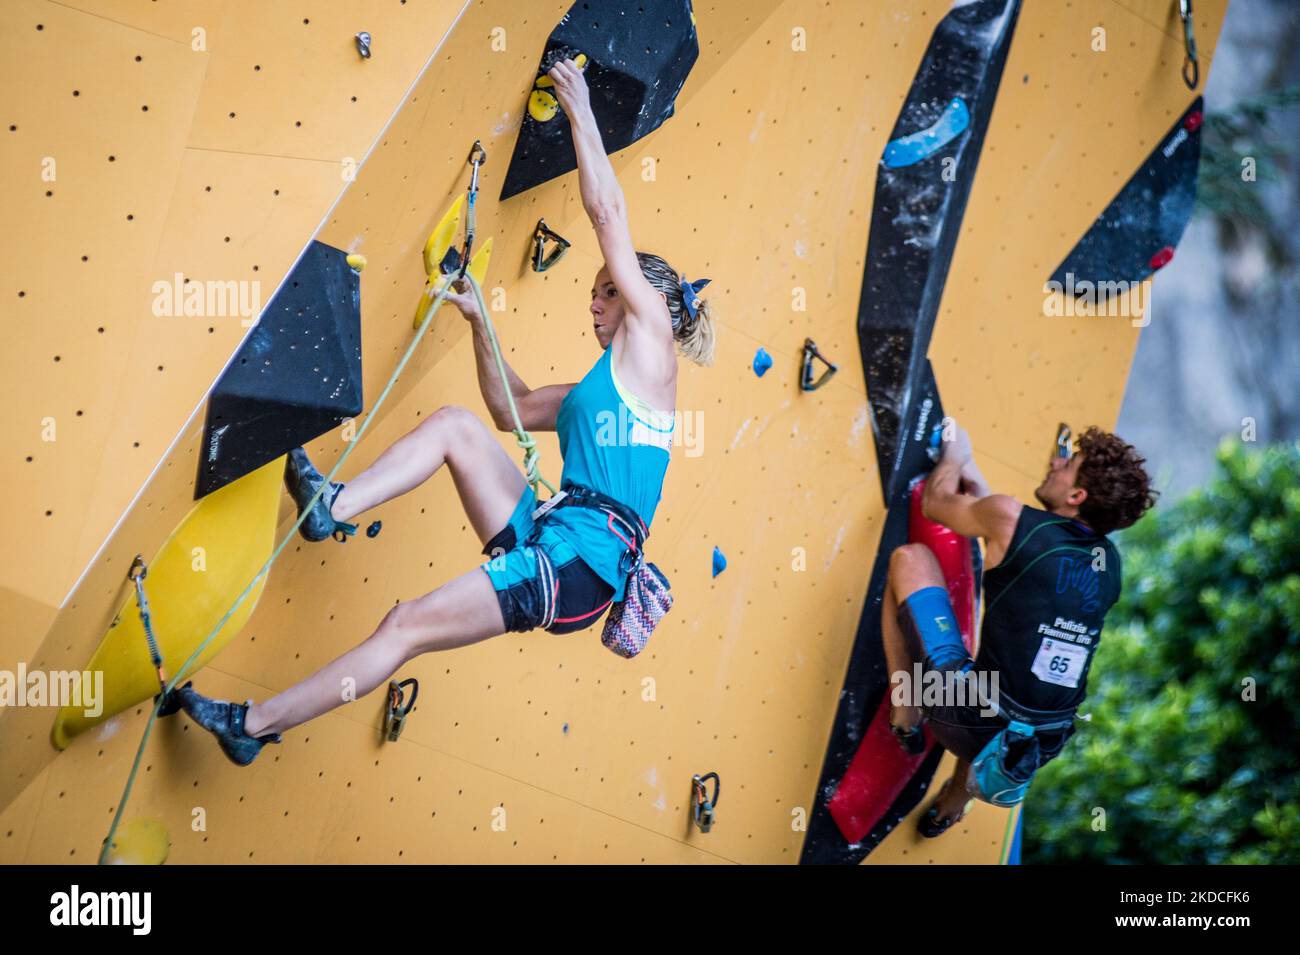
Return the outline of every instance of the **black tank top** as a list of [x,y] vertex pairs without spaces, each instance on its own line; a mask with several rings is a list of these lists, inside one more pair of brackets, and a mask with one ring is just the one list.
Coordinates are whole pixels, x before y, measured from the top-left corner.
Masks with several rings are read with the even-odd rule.
[[1024,505],[1004,561],[984,573],[985,608],[976,668],[999,671],[999,690],[1023,706],[1041,710],[1065,710],[1078,706],[1086,695],[1087,676],[1098,644],[1105,615],[1119,597],[1122,582],[1119,554],[1109,540],[1078,521]]

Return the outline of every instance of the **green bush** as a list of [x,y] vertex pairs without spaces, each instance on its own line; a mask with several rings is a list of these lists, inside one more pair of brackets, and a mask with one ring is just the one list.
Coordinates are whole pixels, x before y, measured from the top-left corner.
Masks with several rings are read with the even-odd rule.
[[1025,803],[1023,857],[1026,863],[1300,863],[1300,775],[1296,771],[1300,711],[1295,694],[1300,674],[1300,444],[1281,444],[1253,452],[1227,441],[1218,451],[1216,475],[1207,485],[1171,507],[1158,508],[1122,536],[1124,594],[1108,618],[1089,681],[1090,696],[1079,712],[1091,714],[1061,756],[1039,772]]

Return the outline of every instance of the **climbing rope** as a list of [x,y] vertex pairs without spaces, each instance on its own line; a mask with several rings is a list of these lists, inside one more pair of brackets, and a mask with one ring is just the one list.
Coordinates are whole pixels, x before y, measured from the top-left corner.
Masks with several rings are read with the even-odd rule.
[[474,233],[474,204],[478,186],[478,169],[487,156],[477,140],[468,160],[472,168],[465,246],[457,276],[450,276],[428,307],[406,350],[357,433],[270,556],[214,627],[183,662],[169,682],[161,670],[163,663],[148,617],[148,606],[143,587],[144,563],[133,564],[130,574],[136,587],[151,657],[158,670],[163,687],[149,716],[109,830],[103,842],[98,863],[105,864],[134,786],[147,744],[156,720],[175,689],[189,675],[191,667],[269,571],[343,465],[361,441],[410,360],[437,312],[457,280],[464,279],[473,290],[489,336],[515,424],[515,439],[525,451],[525,471],[535,492],[539,483],[555,493],[554,487],[541,476],[537,466],[538,454],[533,437],[523,428],[511,391],[495,330],[485,307],[481,287],[467,270]]
[[473,276],[466,272],[463,276],[474,292],[478,307],[484,323],[493,352],[498,371],[515,426],[513,430],[518,446],[524,450],[524,471],[527,480],[535,495],[539,484],[545,487],[553,495],[557,494],[557,489],[541,475],[538,465],[540,454],[536,447],[536,441],[523,426],[513,395],[496,333],[484,301],[481,288]]

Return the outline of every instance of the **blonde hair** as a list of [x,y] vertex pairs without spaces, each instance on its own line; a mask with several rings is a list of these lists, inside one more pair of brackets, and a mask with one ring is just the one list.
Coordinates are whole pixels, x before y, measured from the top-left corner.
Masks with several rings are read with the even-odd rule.
[[665,295],[673,329],[673,336],[680,354],[697,365],[708,366],[714,362],[715,332],[713,318],[708,301],[701,298],[695,316],[691,317],[686,306],[681,284],[684,278],[662,258],[651,253],[637,252],[637,260],[650,286]]

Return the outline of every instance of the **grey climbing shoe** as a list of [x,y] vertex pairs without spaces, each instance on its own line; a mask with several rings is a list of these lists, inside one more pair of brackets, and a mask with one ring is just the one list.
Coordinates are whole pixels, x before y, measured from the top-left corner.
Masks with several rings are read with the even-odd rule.
[[182,708],[192,720],[213,734],[227,757],[237,765],[245,766],[252,762],[267,743],[281,743],[280,734],[270,734],[255,738],[245,733],[244,722],[250,703],[238,704],[207,698],[195,691],[190,682],[183,687],[173,691],[160,710],[161,715],[168,715]]
[[[357,525],[336,521],[330,513],[334,501],[345,485],[339,482],[330,482],[329,487],[321,494],[299,527],[300,536],[311,542],[320,542],[332,536],[341,541],[356,533]],[[286,463],[285,484],[290,496],[295,500],[300,516],[312,497],[326,480],[310,461],[304,449],[300,447],[289,452]]]

